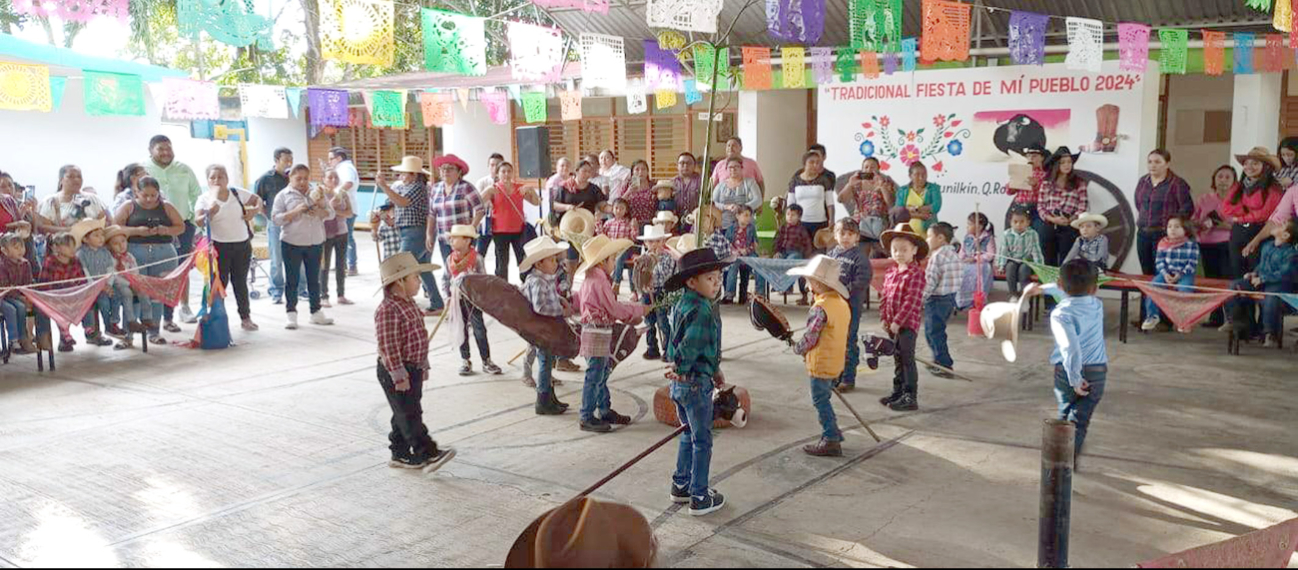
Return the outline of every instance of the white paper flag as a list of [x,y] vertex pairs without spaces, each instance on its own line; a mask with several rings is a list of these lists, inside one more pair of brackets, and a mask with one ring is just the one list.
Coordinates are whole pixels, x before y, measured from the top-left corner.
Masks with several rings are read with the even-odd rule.
[[507,31],[511,54],[510,64],[513,78],[520,81],[553,83],[560,82],[564,56],[564,41],[559,30],[553,28],[510,22]]
[[627,95],[627,109],[630,114],[638,114],[645,113],[648,109],[645,87],[641,80],[633,80],[628,84]]
[[626,63],[623,37],[586,33],[580,36],[583,87],[588,89],[601,88],[620,92],[626,88]]
[[713,34],[717,32],[717,20],[723,6],[722,0],[648,0],[646,6],[647,24],[653,28],[664,28]]
[[281,86],[241,84],[239,88],[242,113],[245,117],[255,117],[277,119],[289,119],[289,111],[285,89]]
[[1066,20],[1069,45],[1069,52],[1066,57],[1066,64],[1069,69],[1100,72],[1103,59],[1104,23],[1098,20],[1070,17]]

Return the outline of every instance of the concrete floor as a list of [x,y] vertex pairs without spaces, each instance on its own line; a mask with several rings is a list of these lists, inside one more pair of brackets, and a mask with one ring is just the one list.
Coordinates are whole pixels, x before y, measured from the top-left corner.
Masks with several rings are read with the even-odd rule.
[[[536,417],[532,391],[520,385],[516,366],[504,376],[459,378],[444,339],[435,345],[433,381],[425,393],[426,421],[440,443],[458,448],[459,458],[433,477],[386,468],[388,407],[376,382],[372,326],[376,265],[367,237],[362,245],[364,275],[348,281],[358,306],[329,310],[339,326],[285,332],[281,308],[264,299],[253,303],[261,333],[234,332],[239,347],[216,353],[164,347],[145,355],[83,348],[60,359],[57,373],[36,374],[31,357],[16,358],[0,374],[0,566],[499,566],[515,537],[534,517],[574,494],[671,430],[652,419],[652,393],[664,383],[657,364],[626,362],[610,381],[615,408],[637,420],[619,433],[595,436],[577,431],[576,416]],[[799,449],[819,436],[801,362],[748,324],[742,310],[726,309],[725,368],[731,380],[751,391],[755,408],[749,428],[717,432],[712,481],[731,501],[725,510],[700,520],[683,515],[666,500],[675,444],[653,455],[602,490],[598,496],[635,505],[655,524],[662,565],[682,567],[751,566],[1035,566],[1041,421],[1053,414],[1047,339],[1039,329],[1023,340],[1019,365],[1003,363],[995,345],[963,336],[963,320],[953,323],[953,348],[960,370],[978,379],[972,384],[921,376],[921,412],[902,415],[881,409],[875,401],[890,388],[890,370],[862,377],[859,391],[848,396],[886,441],[876,446],[835,402],[847,439],[844,459],[809,459]],[[1071,541],[1075,566],[1120,566],[1238,535],[1294,517],[1298,506],[1298,407],[1292,393],[1294,355],[1245,347],[1245,357],[1230,357],[1216,332],[1134,337],[1130,345],[1117,344],[1112,303],[1109,388],[1092,428],[1088,460],[1075,482]],[[523,346],[515,334],[490,324],[496,359],[501,365]],[[561,399],[578,404],[581,377],[562,374]],[[869,313],[863,329],[877,329],[877,315]],[[801,322],[802,310],[788,307],[790,321]]]

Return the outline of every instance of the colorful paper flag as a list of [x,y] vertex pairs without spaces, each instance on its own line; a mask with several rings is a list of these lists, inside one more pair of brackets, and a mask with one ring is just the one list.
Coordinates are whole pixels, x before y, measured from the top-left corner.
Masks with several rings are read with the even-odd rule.
[[864,51],[860,53],[862,74],[867,79],[877,79],[880,74],[880,68],[878,54],[872,51]]
[[485,91],[480,93],[479,101],[486,108],[493,123],[499,125],[509,124],[510,106],[511,104],[508,95],[505,91],[496,90],[494,91]]
[[290,87],[286,89],[286,94],[293,118],[297,118],[300,114],[302,99],[302,97],[304,90],[301,88]]
[[1136,23],[1119,23],[1118,30],[1120,61],[1120,69],[1124,71],[1130,71],[1143,73],[1147,68],[1149,47],[1149,40],[1151,33],[1151,28],[1147,25]]
[[1216,76],[1222,75],[1224,71],[1224,53],[1226,33],[1217,31],[1201,30],[1204,46],[1204,69],[1206,74]]
[[371,124],[375,127],[385,128],[408,129],[408,117],[406,112],[407,92],[403,90],[396,91],[382,90],[371,93]]
[[1049,21],[1049,15],[1026,12],[1016,11],[1011,14],[1009,29],[1009,36],[1010,54],[1014,63],[1021,65],[1044,65],[1045,48],[1045,34]]
[[509,21],[507,31],[511,55],[510,65],[514,79],[529,82],[557,83],[561,80],[565,43],[558,29]]
[[391,66],[394,59],[394,4],[389,0],[322,0],[320,15],[321,50],[324,58],[346,63]]
[[216,40],[231,46],[241,48],[256,45],[261,50],[274,50],[273,33],[273,22],[268,18],[256,13],[252,1],[242,1],[176,0],[175,7],[178,32],[184,38],[197,38],[200,32],[205,32]]
[[923,0],[923,30],[921,38],[921,58],[925,61],[964,61],[968,59],[970,35],[971,5],[949,0]]
[[903,70],[907,72],[912,72],[917,69],[918,47],[918,42],[916,38],[907,38],[902,41]]
[[54,108],[52,97],[52,80],[48,67],[43,65],[31,65],[9,62],[0,62],[0,109],[15,110],[29,110],[49,112]]
[[313,88],[307,90],[308,108],[311,125],[318,127],[332,126],[337,127],[349,127],[349,96],[348,91],[327,89],[317,89]]
[[677,104],[677,95],[676,91],[668,89],[660,89],[655,91],[655,107],[660,110],[665,109],[669,109],[673,107]]
[[895,53],[886,53],[882,55],[883,70],[885,74],[891,76],[898,70],[899,64],[899,55]]
[[1159,32],[1159,37],[1162,47],[1160,51],[1160,70],[1166,74],[1185,74],[1187,70],[1187,59],[1188,29],[1162,28]]
[[50,76],[50,86],[52,106],[51,110],[56,112],[60,110],[67,83],[67,78],[59,76]]
[[828,47],[814,47],[810,48],[814,80],[817,84],[822,85],[827,84],[832,80],[834,72],[833,67],[834,60],[833,49]]
[[1262,67],[1264,71],[1274,73],[1284,72],[1288,59],[1285,55],[1284,36],[1277,34],[1268,34],[1264,36],[1265,42],[1263,53],[1265,60]]
[[12,7],[16,13],[46,19],[52,16],[67,22],[87,23],[97,16],[114,17],[124,24],[128,19],[128,0],[15,0]]
[[865,49],[880,52],[897,52],[897,44],[902,38],[903,15],[902,0],[848,0],[849,20],[850,46],[859,50]]
[[1239,74],[1247,74],[1254,73],[1254,52],[1255,34],[1251,33],[1236,33],[1234,36],[1234,73]]
[[677,89],[683,72],[681,64],[673,52],[660,48],[657,40],[643,40],[643,45],[645,53],[645,65],[644,70],[646,87],[657,90],[669,89],[673,91]]
[[647,24],[652,28],[667,28],[684,31],[691,31],[712,34],[717,33],[717,19],[723,6],[722,0],[647,0],[645,7]]
[[469,101],[470,101],[471,91],[469,88],[456,88],[457,97],[463,110],[467,110]]
[[454,124],[453,102],[449,94],[422,92],[418,95],[422,117],[422,122],[425,127],[439,127]]
[[432,71],[471,76],[481,76],[486,74],[486,50],[485,19],[438,10],[423,8],[421,11],[425,69]]
[[787,89],[796,88],[806,88],[805,50],[801,47],[781,47],[782,65],[782,71],[783,87]]
[[786,43],[811,44],[818,43],[823,33],[825,14],[825,0],[766,0],[766,10],[768,22],[768,33],[778,41]]
[[841,83],[849,83],[855,81],[855,77],[857,72],[857,54],[856,50],[844,47],[837,50],[835,64],[835,70]]
[[627,109],[629,114],[639,114],[644,113],[648,110],[646,93],[644,84],[638,79],[629,82],[627,93]]
[[1294,13],[1292,0],[1277,0],[1273,17],[1273,27],[1278,30],[1286,32],[1290,32],[1294,29],[1292,28]]
[[[146,115],[143,80],[137,75],[132,75],[84,70],[84,101],[86,113],[90,116],[142,116]],[[48,81],[41,84],[48,85]]]
[[163,116],[169,119],[189,121],[196,120],[214,120],[219,118],[220,110],[218,87],[214,82],[196,81],[183,78],[168,77],[163,79],[162,84],[166,99],[162,102]]
[[572,121],[581,120],[583,115],[582,104],[583,97],[581,91],[576,89],[562,91],[560,94],[561,112],[561,117],[563,121]]
[[1247,6],[1255,10],[1265,12],[1269,12],[1271,7],[1271,0],[1245,0]]
[[276,119],[287,119],[289,111],[287,105],[287,95],[283,86],[276,86],[249,84],[240,84],[239,90],[241,110],[244,117],[254,117]]
[[[696,77],[700,85],[715,88],[728,85],[728,78],[730,71],[729,48],[722,48],[719,52],[712,45],[704,43],[695,46],[694,55]],[[716,81],[713,83],[714,67],[714,60],[716,65],[715,69]]]
[[772,88],[773,75],[770,47],[760,47],[746,46],[742,48],[743,62],[743,87],[747,90],[768,90]]
[[600,88],[616,91],[624,90],[626,85],[626,61],[623,37],[600,34],[583,33],[578,40],[581,48],[582,74],[582,86],[589,89]]
[[1066,57],[1066,64],[1069,69],[1099,72],[1103,61],[1103,22],[1096,20],[1083,18],[1069,17],[1066,21],[1069,46],[1069,52]]
[[545,8],[566,8],[579,9],[583,11],[604,14],[608,14],[609,4],[609,0],[531,0],[533,4]]
[[699,91],[696,80],[692,79],[687,79],[684,81],[685,97],[686,105],[692,105],[702,101],[702,93]]

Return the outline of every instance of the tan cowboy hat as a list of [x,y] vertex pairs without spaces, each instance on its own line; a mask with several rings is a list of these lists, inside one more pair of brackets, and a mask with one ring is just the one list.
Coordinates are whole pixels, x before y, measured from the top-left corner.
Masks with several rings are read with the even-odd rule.
[[424,167],[424,163],[422,158],[417,156],[405,156],[401,164],[391,167],[391,171],[406,173],[421,173],[430,176],[433,174]]
[[1017,303],[1008,303],[1000,302],[987,304],[981,311],[981,325],[985,335],[989,339],[1001,341],[1002,354],[1007,361],[1012,363],[1017,360],[1017,348],[1022,317],[1025,311],[1025,305],[1029,299],[1028,293],[1037,284],[1030,284]]
[[909,224],[898,224],[895,229],[886,231],[881,236],[881,243],[885,249],[890,251],[892,239],[899,237],[910,241],[918,247],[918,251],[915,258],[916,263],[926,258],[929,252],[929,247],[927,242],[924,237],[913,231]]
[[661,224],[669,222],[674,223],[679,223],[679,219],[673,212],[664,210],[658,212],[652,221],[653,224]]
[[448,237],[459,237],[473,239],[477,239],[479,235],[474,227],[469,225],[461,225],[457,224],[452,226],[452,229]]
[[1087,212],[1082,214],[1075,220],[1071,224],[1072,227],[1079,230],[1084,223],[1094,223],[1098,224],[1101,230],[1107,227],[1110,221],[1102,214],[1091,213]]
[[833,229],[827,227],[817,231],[813,239],[813,243],[816,250],[827,250],[834,246],[836,242],[836,240]]
[[86,235],[97,230],[102,230],[106,228],[106,223],[104,219],[87,219],[77,222],[70,228],[69,232],[75,240],[77,247],[80,247]]
[[583,208],[576,208],[564,214],[559,223],[559,228],[561,235],[576,234],[588,237],[595,235],[596,221],[593,213]]
[[696,244],[697,238],[695,234],[684,234],[680,236],[669,238],[667,244],[668,249],[682,255],[697,249]]
[[105,227],[105,242],[111,241],[114,237],[121,236],[126,237],[127,233],[123,227],[116,225]]
[[790,269],[785,273],[790,276],[796,276],[819,282],[829,287],[845,299],[849,297],[848,291],[840,280],[842,262],[825,255],[817,255],[809,261],[806,265]]
[[1246,154],[1239,154],[1235,155],[1236,160],[1242,165],[1249,159],[1255,159],[1270,165],[1273,170],[1277,172],[1282,169],[1282,164],[1279,158],[1271,153],[1266,147],[1258,146],[1252,149]]
[[[709,215],[712,222],[710,229],[715,230],[723,218],[722,210],[714,205],[705,206],[706,210]],[[698,209],[696,209],[686,216],[686,223],[693,225],[699,224],[702,222],[698,222]]]
[[656,225],[649,225],[645,227],[643,235],[639,236],[637,240],[645,242],[665,240],[671,237],[662,226],[654,224]]
[[411,252],[400,252],[384,260],[381,264],[380,270],[381,276],[380,292],[389,285],[412,274],[430,272],[440,270],[440,266],[431,263],[425,264],[420,264]]
[[587,241],[582,247],[582,256],[584,263],[576,270],[576,274],[583,275],[591,269],[599,265],[609,258],[620,255],[627,250],[635,246],[634,242],[628,239],[621,239],[611,240],[606,236],[601,235]]
[[655,184],[654,189],[674,189],[674,184],[672,180],[665,179],[661,179]]
[[532,268],[536,263],[553,256],[564,254],[570,249],[570,245],[566,242],[556,242],[548,236],[542,236],[524,244],[525,258],[519,263],[519,272],[526,272]]
[[646,568],[654,566],[657,552],[657,543],[647,519],[633,507],[616,503],[597,501],[588,497],[583,497],[568,502],[538,517],[518,538],[509,551],[504,568]]

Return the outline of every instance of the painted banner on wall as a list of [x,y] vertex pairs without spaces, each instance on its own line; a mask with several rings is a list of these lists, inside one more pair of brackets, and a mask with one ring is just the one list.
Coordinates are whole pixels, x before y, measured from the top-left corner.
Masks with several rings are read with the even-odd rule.
[[963,236],[968,216],[977,209],[990,217],[1000,233],[1012,198],[1007,192],[1009,164],[1027,164],[1022,151],[1038,142],[1052,151],[1061,145],[1083,153],[1077,164],[1078,173],[1090,181],[1088,209],[1110,218],[1109,236],[1116,266],[1139,273],[1134,253],[1134,188],[1146,171],[1144,157],[1155,145],[1153,133],[1143,133],[1145,112],[1156,112],[1156,100],[1148,101],[1146,88],[1158,88],[1142,74],[1120,71],[1117,62],[1106,62],[1100,73],[1069,70],[1063,64],[940,70],[891,75],[872,80],[819,86],[818,139],[828,147],[829,168],[837,172],[843,184],[868,156],[879,159],[883,171],[901,185],[909,183],[908,166],[918,160],[929,168],[929,181],[941,185],[943,203],[937,219],[956,225],[958,236]]

